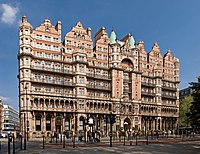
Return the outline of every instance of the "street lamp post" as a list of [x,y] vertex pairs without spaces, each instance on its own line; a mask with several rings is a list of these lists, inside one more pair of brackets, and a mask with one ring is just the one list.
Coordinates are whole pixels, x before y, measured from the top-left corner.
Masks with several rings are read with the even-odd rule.
[[126,136],[125,130],[125,126],[129,124],[126,122],[124,122],[124,147],[125,145],[125,134]]
[[112,126],[113,122],[112,119],[113,121],[112,113],[111,111],[110,116],[110,147],[112,147]]

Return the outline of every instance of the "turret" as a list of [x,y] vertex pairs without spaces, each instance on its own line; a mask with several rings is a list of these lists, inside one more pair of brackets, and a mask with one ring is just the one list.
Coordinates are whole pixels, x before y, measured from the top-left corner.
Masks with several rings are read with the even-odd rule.
[[135,48],[135,41],[132,35],[129,37],[129,42],[130,48]]
[[55,28],[59,33],[61,36],[61,25],[62,25],[61,21],[58,21],[55,27]]
[[87,29],[87,33],[90,37],[91,39],[91,28],[89,26]]
[[117,38],[115,33],[113,29],[110,36],[110,44],[115,44],[116,42],[116,40]]

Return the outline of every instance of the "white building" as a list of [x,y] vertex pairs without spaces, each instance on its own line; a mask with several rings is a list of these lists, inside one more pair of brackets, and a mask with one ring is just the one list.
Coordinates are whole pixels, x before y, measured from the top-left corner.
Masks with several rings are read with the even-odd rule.
[[3,124],[2,131],[3,133],[1,134],[6,134],[16,132],[20,131],[19,130],[19,112],[11,106],[7,105],[3,105]]

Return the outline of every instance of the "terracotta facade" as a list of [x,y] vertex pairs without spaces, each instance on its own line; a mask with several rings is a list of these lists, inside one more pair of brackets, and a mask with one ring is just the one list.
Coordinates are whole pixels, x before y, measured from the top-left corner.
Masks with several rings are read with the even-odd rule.
[[[110,125],[105,121],[109,117],[111,113],[116,116],[116,122],[113,126],[113,131],[118,132],[119,128],[124,128],[124,122],[127,122],[126,129],[130,131],[134,129],[147,131],[150,130],[175,130],[177,126],[179,107],[179,60],[173,56],[170,50],[162,57],[159,47],[156,42],[148,54],[145,50],[143,41],[135,43],[134,38],[129,34],[122,39],[117,41],[114,30],[111,34],[112,36],[109,38],[104,26],[95,34],[93,42],[91,35],[91,28],[85,29],[80,21],[65,35],[64,40],[61,40],[61,21],[57,22],[56,26],[52,25],[48,18],[38,27],[34,29],[24,15],[21,22],[19,32],[19,50],[18,54],[19,70],[19,93],[21,128],[22,133],[26,127],[30,138],[39,136],[43,133],[48,134],[52,134],[56,132],[61,133],[68,131],[72,134],[82,131],[101,131],[104,135],[108,134]],[[86,125],[89,118],[93,121],[93,125]],[[24,112],[28,118],[24,126]]]

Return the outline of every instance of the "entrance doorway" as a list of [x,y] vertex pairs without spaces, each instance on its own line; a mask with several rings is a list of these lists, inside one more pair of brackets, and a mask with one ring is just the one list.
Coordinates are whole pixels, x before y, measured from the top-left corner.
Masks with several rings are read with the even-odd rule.
[[61,133],[61,130],[62,120],[61,116],[58,116],[56,119],[56,131],[57,133]]

